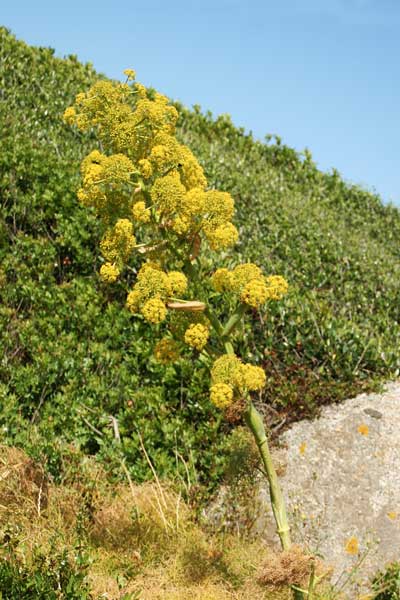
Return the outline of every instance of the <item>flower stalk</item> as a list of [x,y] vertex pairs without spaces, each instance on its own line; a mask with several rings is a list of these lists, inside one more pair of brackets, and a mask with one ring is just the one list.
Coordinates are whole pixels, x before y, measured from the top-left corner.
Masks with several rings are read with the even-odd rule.
[[268,480],[270,495],[272,509],[277,527],[277,531],[281,544],[283,550],[288,550],[291,546],[290,529],[286,509],[285,502],[276,471],[274,467],[268,443],[268,441],[262,417],[251,401],[244,415],[245,421],[253,435],[257,445]]

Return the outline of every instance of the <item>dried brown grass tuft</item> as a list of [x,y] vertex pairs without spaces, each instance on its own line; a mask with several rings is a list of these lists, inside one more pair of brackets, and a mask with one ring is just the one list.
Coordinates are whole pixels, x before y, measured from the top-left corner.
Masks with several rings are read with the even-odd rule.
[[134,598],[136,593],[141,600],[247,600],[251,599],[264,600],[288,600],[287,589],[273,592],[259,586],[256,582],[249,580],[242,586],[237,587],[227,580],[219,579],[215,576],[206,578],[199,582],[192,582],[184,579],[176,569],[176,565],[172,560],[171,562],[145,572],[134,581],[125,591],[134,594]]
[[139,486],[115,486],[95,502],[93,516],[93,525],[90,532],[90,536],[94,544],[110,549],[133,549],[138,550],[142,553],[150,550],[153,555],[159,555],[173,550],[179,542],[181,534],[190,524],[189,510],[179,496],[166,486],[161,486],[158,482],[143,484]]
[[259,571],[257,579],[260,584],[266,585],[272,587],[281,587],[285,585],[298,585],[302,586],[307,585],[313,568],[317,572],[321,572],[322,564],[313,555],[305,553],[300,546],[294,545],[288,550],[284,551],[277,555],[270,555],[264,563]]
[[22,502],[24,505],[24,511],[31,513],[40,515],[42,511],[46,509],[48,504],[48,479],[42,466],[36,463],[31,459],[21,450],[17,448],[0,445],[0,518],[4,518],[18,510]]

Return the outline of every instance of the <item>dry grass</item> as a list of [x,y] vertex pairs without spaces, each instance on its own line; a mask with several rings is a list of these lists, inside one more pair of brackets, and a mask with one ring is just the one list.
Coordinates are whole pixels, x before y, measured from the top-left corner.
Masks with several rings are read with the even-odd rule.
[[275,587],[281,585],[288,585],[293,584],[303,586],[307,584],[315,560],[313,556],[306,554],[300,547],[293,545],[289,550],[268,557],[267,561],[263,565],[258,576],[258,580],[263,584]]
[[[287,585],[298,571],[298,581],[308,568],[309,558],[299,553],[288,559],[275,555],[259,541],[252,542],[233,534],[215,534],[205,531],[196,523],[182,499],[171,487],[157,481],[141,485],[110,485],[105,475],[94,461],[88,460],[72,471],[64,485],[54,485],[47,479],[44,469],[26,456],[21,450],[0,446],[0,535],[11,530],[18,531],[16,552],[24,554],[27,564],[33,547],[54,550],[54,539],[59,550],[67,549],[71,554],[79,543],[84,545],[91,559],[89,577],[93,598],[117,600],[129,593],[141,600],[224,600],[270,599],[281,600],[291,597]],[[291,578],[285,578],[280,571],[290,565]]]

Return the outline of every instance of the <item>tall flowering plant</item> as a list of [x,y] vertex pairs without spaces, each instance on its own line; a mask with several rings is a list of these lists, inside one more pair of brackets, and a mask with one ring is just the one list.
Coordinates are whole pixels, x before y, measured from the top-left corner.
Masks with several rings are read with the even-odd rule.
[[[134,315],[140,315],[162,334],[154,349],[155,358],[162,363],[176,362],[183,353],[201,354],[210,366],[210,401],[230,420],[244,419],[255,438],[269,483],[272,507],[282,548],[286,550],[291,546],[289,527],[284,501],[271,457],[263,421],[252,401],[252,394],[265,386],[266,376],[262,367],[243,362],[234,352],[233,335],[239,323],[245,319],[249,311],[264,309],[269,301],[279,300],[287,293],[288,285],[284,278],[278,275],[265,276],[259,267],[251,263],[239,264],[232,269],[218,268],[210,274],[204,266],[203,255],[209,251],[219,252],[234,246],[238,239],[238,231],[232,221],[234,214],[234,201],[229,193],[209,188],[202,168],[188,147],[179,143],[174,134],[178,113],[165,96],[158,93],[149,93],[143,85],[135,81],[135,71],[125,70],[125,83],[97,82],[85,93],[78,94],[74,104],[65,111],[64,120],[82,130],[95,129],[102,150],[94,150],[81,162],[82,185],[77,194],[82,205],[94,208],[103,225],[105,233],[100,243],[100,250],[104,259],[99,275],[104,282],[111,285],[122,276],[134,252],[139,252],[143,260],[135,282],[126,299],[126,307]],[[209,295],[234,308],[231,315],[222,323]]]

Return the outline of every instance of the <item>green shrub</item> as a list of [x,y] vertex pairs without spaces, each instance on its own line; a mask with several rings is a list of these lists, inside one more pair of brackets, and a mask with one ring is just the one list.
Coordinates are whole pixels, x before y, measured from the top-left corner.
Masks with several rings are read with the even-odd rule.
[[400,563],[393,563],[388,566],[386,570],[375,577],[372,586],[373,590],[376,595],[373,596],[374,600],[400,600]]
[[92,599],[86,579],[88,565],[85,556],[79,552],[72,558],[66,550],[60,553],[46,552],[38,546],[34,551],[28,563],[19,554],[13,551],[13,540],[10,536],[5,542],[0,557],[0,600],[57,600],[61,598],[65,600],[88,600]]

